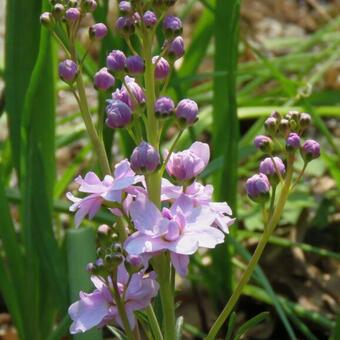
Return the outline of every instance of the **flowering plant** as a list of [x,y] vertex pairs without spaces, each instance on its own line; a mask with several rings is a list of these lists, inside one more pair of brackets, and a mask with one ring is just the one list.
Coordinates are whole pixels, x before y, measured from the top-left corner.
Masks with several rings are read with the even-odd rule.
[[[63,48],[66,56],[59,66],[59,77],[69,85],[78,103],[101,170],[100,177],[92,171],[77,179],[78,191],[86,195],[79,197],[68,192],[67,197],[73,203],[69,209],[75,213],[75,226],[79,226],[85,217],[93,218],[102,206],[112,214],[112,224],[98,227],[99,240],[98,259],[87,267],[96,290],[90,293],[80,292],[80,300],[73,303],[68,310],[73,322],[69,331],[73,334],[113,323],[123,329],[128,339],[138,338],[138,311],[144,311],[148,322],[147,332],[152,339],[176,339],[175,298],[174,294],[175,272],[184,277],[187,273],[190,257],[201,248],[211,249],[224,242],[229,226],[235,222],[229,205],[225,202],[212,202],[213,186],[199,183],[198,177],[207,166],[210,158],[209,144],[194,142],[189,149],[175,152],[177,144],[184,130],[198,121],[199,111],[197,104],[192,99],[183,99],[176,104],[170,97],[164,95],[176,60],[183,56],[182,22],[177,16],[167,15],[167,10],[176,1],[119,1],[120,15],[116,21],[116,29],[124,38],[132,54],[127,57],[123,51],[113,50],[108,54],[105,65],[94,75],[93,86],[108,95],[105,122],[108,127],[114,129],[126,129],[136,145],[129,159],[125,159],[115,165],[113,173],[103,143],[101,121],[96,129],[89,109],[83,79],[83,64],[86,56],[80,57],[75,46],[78,29],[83,18],[95,10],[97,4],[95,0],[69,0],[55,3],[51,12],[41,14],[41,22],[51,31]],[[269,156],[261,162],[259,172],[247,180],[246,189],[250,199],[261,205],[264,215],[264,233],[248,266],[226,306],[210,330],[207,339],[214,339],[235,305],[251,275],[270,236],[278,223],[289,193],[302,176],[308,162],[320,155],[320,145],[316,142],[308,139],[301,147],[301,137],[310,122],[310,117],[307,113],[290,112],[284,117],[274,111],[265,123],[267,134],[255,137],[254,145]],[[169,122],[173,122],[177,130],[177,135],[169,150],[160,150],[162,133]],[[89,28],[89,37],[93,40],[102,40],[109,31],[104,23],[96,23]],[[157,28],[161,25],[165,39],[161,52],[158,56],[152,53]],[[293,165],[299,149],[305,165],[293,183]],[[161,302],[163,321],[162,328],[153,308],[153,300],[159,292]],[[131,40],[131,35],[136,35],[140,53]],[[274,154],[284,155],[284,161]],[[114,89],[119,80],[121,85]],[[286,144],[282,147],[282,138]]]

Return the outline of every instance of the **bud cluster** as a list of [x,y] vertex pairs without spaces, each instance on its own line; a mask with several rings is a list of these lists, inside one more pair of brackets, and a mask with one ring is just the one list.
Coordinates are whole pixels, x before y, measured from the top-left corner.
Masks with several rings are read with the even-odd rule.
[[[306,140],[303,144],[302,139],[302,135],[311,123],[311,116],[307,113],[302,113],[295,111],[290,111],[283,118],[278,111],[274,111],[266,120],[264,124],[266,135],[259,135],[255,137],[254,142],[255,147],[270,156],[261,161],[259,169],[259,174],[253,176],[247,180],[246,187],[248,195],[253,201],[264,203],[270,198],[270,187],[276,187],[280,181],[284,181],[284,176],[286,172],[286,166],[280,157],[273,155],[277,152],[283,154],[287,160],[289,158],[294,162],[297,150],[299,152],[306,165],[308,162],[320,156],[320,144],[313,140]],[[282,149],[282,140],[286,147]]]

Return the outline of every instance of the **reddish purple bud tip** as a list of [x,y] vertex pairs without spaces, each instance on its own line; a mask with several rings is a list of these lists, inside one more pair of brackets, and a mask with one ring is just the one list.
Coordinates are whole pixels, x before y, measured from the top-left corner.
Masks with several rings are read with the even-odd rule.
[[287,150],[292,150],[300,148],[301,141],[300,136],[296,133],[290,133],[287,138],[286,142],[286,146]]
[[144,23],[147,28],[150,28],[155,26],[157,22],[157,17],[155,13],[151,11],[146,11],[143,16],[143,18],[142,18]]
[[158,80],[162,80],[166,78],[169,74],[170,70],[170,66],[168,62],[165,58],[157,56],[155,56],[152,58],[152,62],[153,64],[157,63],[155,67],[155,78]]

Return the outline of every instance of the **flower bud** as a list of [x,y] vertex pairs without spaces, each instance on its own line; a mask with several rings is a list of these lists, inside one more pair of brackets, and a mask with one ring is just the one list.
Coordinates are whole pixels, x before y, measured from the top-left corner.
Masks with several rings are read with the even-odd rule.
[[130,35],[128,34],[133,34],[135,30],[134,22],[132,18],[127,16],[121,16],[123,17],[119,17],[116,22],[116,27],[119,32],[124,35],[125,34]]
[[175,37],[182,33],[182,23],[180,19],[178,17],[174,16],[166,16],[163,22],[163,27],[166,37],[174,38]]
[[78,0],[69,0],[68,3],[68,7],[71,8],[79,6],[78,5]]
[[105,91],[113,87],[115,83],[115,79],[108,71],[106,67],[103,68],[95,74],[94,79],[94,87],[98,90],[103,90]]
[[151,145],[144,141],[134,149],[131,156],[130,161],[132,170],[137,173],[152,172],[156,170],[160,164],[160,157],[158,151]]
[[80,17],[80,12],[78,8],[70,7],[72,8],[67,9],[65,13],[65,17],[68,22],[73,22],[77,21]]
[[97,233],[101,235],[105,235],[106,236],[110,234],[112,229],[107,225],[105,224],[103,224],[99,226],[97,230]]
[[126,58],[125,53],[119,50],[114,50],[107,56],[106,61],[106,65],[109,71],[114,72],[120,72],[124,70],[125,68],[126,62]]
[[147,28],[151,28],[155,26],[157,22],[157,17],[155,13],[151,11],[147,11],[143,14],[143,18],[142,18],[144,23]]
[[260,136],[256,136],[254,140],[254,144],[256,148],[261,150],[264,152],[266,152],[271,153],[272,149],[272,140],[268,136],[262,135],[258,135]]
[[75,79],[78,73],[78,67],[76,63],[73,60],[67,59],[60,63],[58,68],[59,76],[62,80],[68,83],[72,83]]
[[94,12],[96,10],[97,6],[97,2],[94,0],[83,0],[82,3],[82,7],[85,12]]
[[109,104],[107,105],[105,110],[107,114],[107,116],[106,123],[108,127],[113,128],[122,128],[126,126],[131,122],[132,118],[132,113],[131,109],[128,105],[123,102],[119,100],[108,100]]
[[152,62],[154,65],[157,61],[157,63],[155,66],[155,79],[160,80],[166,79],[169,74],[170,70],[170,66],[168,62],[165,58],[157,56],[155,56],[152,58]]
[[310,124],[311,122],[311,118],[310,114],[306,113],[301,113],[300,116],[299,120],[300,126],[303,129],[307,128]]
[[182,37],[180,35],[170,42],[168,42],[167,53],[167,54],[172,60],[176,60],[180,58],[184,55],[185,51],[184,50],[184,42]]
[[139,74],[144,73],[145,66],[144,65],[144,59],[138,55],[133,55],[135,56],[131,56],[126,59],[126,67],[129,73],[130,74],[135,75]]
[[105,266],[106,265],[110,267],[113,266],[113,267],[117,267],[123,260],[123,256],[120,254],[109,254],[104,257]]
[[52,13],[48,12],[45,12],[41,14],[40,19],[41,24],[48,28],[52,26],[54,22],[54,19]]
[[278,157],[272,157],[274,158],[267,157],[260,163],[259,170],[260,173],[264,174],[269,177],[273,176],[277,176],[277,170],[282,176],[285,172],[285,166],[282,160]]
[[188,124],[192,124],[196,122],[198,119],[198,107],[196,102],[190,99],[182,99],[178,104],[175,112],[178,119]]
[[278,124],[276,119],[273,117],[268,117],[264,123],[265,128],[267,132],[271,134],[275,134],[276,133]]
[[303,158],[306,162],[308,162],[319,157],[320,155],[320,144],[314,140],[306,140],[301,150],[301,154]]
[[274,111],[270,114],[270,118],[271,117],[275,119],[276,119],[277,122],[280,122],[281,118],[281,116],[279,112],[278,111]]
[[[126,93],[129,100],[129,104],[131,108],[135,109],[135,102],[136,100],[138,105],[142,105],[144,104],[146,100],[144,91],[141,87],[135,80],[134,78],[127,76],[124,77],[125,83],[123,87],[123,92],[127,92]],[[130,94],[128,93],[132,93],[133,98],[130,98]],[[125,85],[128,87],[129,91],[128,92],[125,86]],[[122,96],[125,97],[125,95]]]
[[119,11],[120,9],[121,13],[126,14],[130,13],[132,11],[132,7],[130,2],[128,1],[120,1],[119,6]]
[[260,174],[256,174],[249,178],[246,183],[246,190],[249,197],[250,198],[254,201],[259,203],[263,203],[267,201],[269,198],[270,184],[268,179],[266,175],[261,173]]
[[62,4],[58,3],[55,5],[54,6],[52,10],[52,13],[55,19],[58,20],[62,18],[65,12],[65,8]]
[[300,136],[296,133],[290,133],[287,138],[286,142],[286,146],[287,150],[292,150],[300,148]]
[[287,135],[289,131],[289,121],[285,118],[281,120],[279,124],[279,131],[283,136],[287,136]]
[[300,113],[297,111],[289,111],[287,115],[289,118],[289,119],[293,120],[297,123],[299,121]]
[[158,98],[155,103],[154,108],[156,116],[163,118],[169,117],[169,116],[173,114],[175,107],[173,100],[171,98],[164,96],[159,98]]
[[137,255],[129,255],[126,257],[125,266],[126,268],[129,273],[131,274],[135,273],[139,271],[143,268],[143,261],[141,256]]
[[98,39],[97,40],[103,39],[107,34],[108,32],[107,26],[105,24],[101,23],[99,23],[92,25],[89,29],[89,35],[92,40]]

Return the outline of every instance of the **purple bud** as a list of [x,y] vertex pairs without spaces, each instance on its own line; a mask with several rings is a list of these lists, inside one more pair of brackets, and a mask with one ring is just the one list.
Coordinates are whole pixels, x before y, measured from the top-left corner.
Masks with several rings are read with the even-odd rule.
[[301,128],[305,129],[303,128],[305,128],[309,126],[311,122],[311,118],[310,114],[306,113],[302,113],[301,112],[299,121]]
[[157,61],[157,63],[155,67],[155,78],[158,80],[162,80],[166,78],[169,74],[170,70],[170,66],[168,62],[165,58],[157,56],[155,56],[152,58],[152,62],[154,65]]
[[126,66],[129,73],[134,75],[135,74],[139,74],[144,73],[145,65],[144,67],[144,62],[143,58],[138,55],[133,55],[135,56],[131,56],[126,59]]
[[53,17],[52,13],[48,12],[45,12],[41,14],[40,19],[41,24],[47,27],[50,27],[53,22]]
[[260,136],[256,136],[254,140],[254,144],[256,148],[261,150],[265,152],[270,152],[272,149],[272,140],[268,136],[262,135],[258,135]]
[[287,136],[287,135],[289,131],[289,121],[285,118],[281,120],[279,124],[279,131],[283,136]]
[[174,111],[175,107],[174,103],[171,98],[165,96],[157,99],[154,106],[155,112],[156,115],[160,117],[167,117],[171,115]]
[[105,37],[107,35],[108,31],[107,27],[105,24],[101,23],[99,23],[92,25],[89,29],[89,35],[91,39],[101,39]]
[[268,117],[264,123],[265,129],[270,133],[275,133],[277,129],[277,124],[278,126],[276,118],[273,117],[269,117],[269,119]]
[[270,117],[274,118],[278,121],[282,120],[281,119],[281,116],[279,112],[277,111],[273,111],[270,115]]
[[160,157],[158,151],[151,145],[144,141],[134,149],[130,159],[131,167],[136,173],[142,173],[146,171],[151,172],[157,169],[160,164]]
[[86,12],[94,12],[96,10],[97,6],[97,2],[94,0],[85,0],[83,1],[82,2],[82,6]]
[[278,157],[272,157],[274,158],[267,157],[260,163],[259,172],[268,176],[278,175],[277,174],[277,170],[282,176],[285,172],[285,166],[282,160]]
[[67,21],[72,22],[73,22],[79,19],[80,17],[80,12],[78,8],[72,8],[74,7],[67,9],[65,13],[65,17]]
[[73,60],[67,59],[59,63],[59,67],[58,69],[59,75],[62,80],[66,82],[73,82],[75,79],[77,75],[78,71],[78,67],[76,63]]
[[256,202],[265,202],[269,197],[270,183],[266,175],[265,175],[261,173],[260,174],[256,174],[249,178],[246,183],[246,187],[247,193],[250,198]]
[[134,33],[135,28],[134,25],[134,21],[131,17],[125,16],[121,16],[123,17],[119,17],[116,22],[116,27],[118,31],[122,34],[130,34]]
[[132,108],[136,108],[134,106],[134,102],[137,101],[137,104],[142,105],[140,104],[144,104],[146,100],[144,91],[140,86],[135,80],[134,78],[127,76],[125,76],[124,81],[125,79],[125,83],[129,90],[128,92],[124,84],[123,89],[123,90],[127,92],[127,93],[131,92],[133,96],[133,98],[130,98],[131,106]]
[[63,16],[65,12],[65,7],[60,3],[56,3],[58,4],[55,4],[52,10],[53,16],[57,19],[61,19]]
[[119,4],[119,8],[122,13],[127,13],[131,12],[132,8],[131,3],[128,1],[121,1]]
[[196,102],[190,99],[182,99],[178,104],[175,111],[176,115],[180,120],[184,120],[187,124],[192,124],[197,121],[198,117],[198,106]]
[[103,90],[105,91],[113,87],[115,83],[115,79],[108,71],[106,67],[103,68],[95,74],[94,81],[94,85],[96,89]]
[[286,143],[286,148],[289,150],[297,149],[300,148],[300,142],[301,144],[300,136],[296,133],[290,133],[287,138]]
[[139,267],[143,266],[143,261],[141,256],[137,255],[131,255],[129,254],[126,258],[127,262],[132,266],[135,267]]
[[167,37],[174,37],[182,33],[182,23],[180,19],[178,17],[174,16],[166,16],[163,22],[163,28]]
[[302,148],[301,153],[301,154],[305,161],[309,162],[310,161],[319,157],[320,155],[320,144],[314,140],[306,140]]
[[98,233],[103,235],[107,235],[110,234],[111,230],[111,229],[108,225],[104,224],[103,224],[99,226],[97,230]]
[[184,42],[182,37],[180,36],[179,36],[175,38],[175,39],[168,43],[167,53],[171,58],[176,60],[177,59],[181,58],[184,54]]
[[86,269],[88,273],[93,273],[95,270],[95,265],[91,262],[87,264]]
[[157,21],[157,17],[155,13],[151,11],[146,11],[143,16],[143,21],[146,27],[150,28],[156,25]]
[[125,53],[119,50],[114,50],[107,56],[106,61],[106,65],[109,71],[116,72],[124,71],[126,63],[126,58]]
[[108,100],[108,104],[105,110],[107,114],[107,116],[106,123],[108,127],[113,128],[121,128],[126,126],[131,122],[132,118],[132,113],[131,109],[128,105],[121,101],[117,100]]

